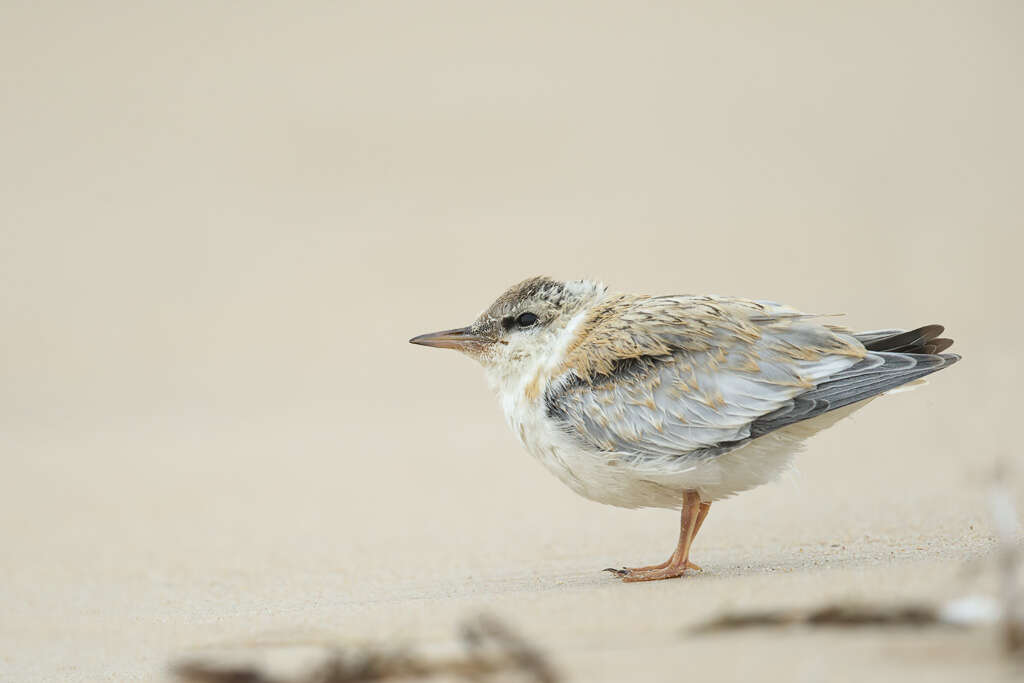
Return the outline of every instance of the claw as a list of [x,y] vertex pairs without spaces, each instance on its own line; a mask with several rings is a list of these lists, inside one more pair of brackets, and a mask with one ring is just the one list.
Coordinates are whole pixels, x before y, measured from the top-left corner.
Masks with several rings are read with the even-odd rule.
[[627,568],[614,568],[610,567],[605,569],[601,571],[610,572],[620,577],[625,576],[630,572]]

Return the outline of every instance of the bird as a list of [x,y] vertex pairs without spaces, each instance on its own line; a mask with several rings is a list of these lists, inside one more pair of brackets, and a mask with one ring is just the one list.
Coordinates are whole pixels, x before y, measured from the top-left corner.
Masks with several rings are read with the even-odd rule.
[[923,377],[955,363],[961,356],[944,352],[954,342],[941,336],[945,328],[934,324],[910,330],[888,329],[857,333],[774,301],[707,295],[650,296],[615,292],[595,280],[560,281],[541,275],[527,279],[506,290],[468,326],[415,336],[411,344],[458,350],[479,362],[500,400],[508,424],[527,451],[573,491],[590,500],[624,508],[656,507],[680,510],[680,533],[673,554],[662,564],[607,569],[627,583],[675,578],[701,568],[689,560],[691,547],[713,503],[774,480],[787,469],[807,439],[895,388],[921,383]]

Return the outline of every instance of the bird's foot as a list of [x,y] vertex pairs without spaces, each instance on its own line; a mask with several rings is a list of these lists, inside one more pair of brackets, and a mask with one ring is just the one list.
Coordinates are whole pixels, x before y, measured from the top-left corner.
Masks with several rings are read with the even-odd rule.
[[680,563],[669,560],[658,565],[636,568],[608,568],[604,570],[613,573],[626,582],[648,581],[681,577],[686,570],[702,571],[698,565],[687,560]]

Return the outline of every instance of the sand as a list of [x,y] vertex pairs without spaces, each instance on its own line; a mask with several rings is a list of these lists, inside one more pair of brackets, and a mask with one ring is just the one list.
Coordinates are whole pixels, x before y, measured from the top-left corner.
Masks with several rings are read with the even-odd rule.
[[[71,4],[6,4],[0,11],[0,150],[0,305],[4,353],[0,378],[0,679],[7,681],[160,681],[174,656],[207,646],[281,642],[446,642],[460,620],[482,611],[499,615],[546,650],[568,680],[999,680],[1020,673],[1001,657],[993,630],[776,631],[693,637],[685,629],[727,610],[811,605],[834,600],[942,600],[993,590],[986,488],[996,462],[1017,463],[1022,185],[1021,9],[1017,3],[883,3],[854,6],[582,3],[293,3],[88,6]],[[714,506],[692,553],[704,572],[678,580],[625,586],[600,569],[665,559],[678,531],[675,512],[614,510],[578,498],[520,450],[475,364],[457,354],[407,345],[414,334],[464,324],[510,283],[538,273],[603,279],[616,289],[657,293],[702,292],[776,299],[817,313],[846,312],[845,324],[861,329],[944,323],[965,360],[909,393],[884,398],[810,442],[793,476]]]

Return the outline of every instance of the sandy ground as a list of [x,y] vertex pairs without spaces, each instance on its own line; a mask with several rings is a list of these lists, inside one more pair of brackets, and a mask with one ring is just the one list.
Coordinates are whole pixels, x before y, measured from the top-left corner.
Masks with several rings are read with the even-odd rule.
[[[995,462],[1018,462],[1021,214],[1022,14],[1019,3],[870,3],[853,6],[588,3],[417,3],[99,4],[4,3],[0,10],[0,314],[4,354],[0,374],[0,677],[4,682],[161,680],[173,655],[212,645],[303,641],[443,643],[461,618],[483,611],[504,617],[543,647],[570,680],[1002,680],[1021,673],[1000,659],[993,633],[944,631],[756,632],[695,638],[684,629],[728,609],[808,605],[831,600],[941,600],[991,590],[991,536],[984,491]],[[710,292],[776,299],[816,312],[846,311],[848,325],[861,329],[945,322],[965,360],[909,394],[886,397],[812,441],[792,477],[714,506],[693,552],[705,572],[677,581],[623,586],[601,568],[662,560],[676,539],[675,513],[609,509],[575,497],[520,450],[470,360],[405,343],[414,334],[466,323],[508,284],[537,273],[600,277],[617,289],[648,292]]]

